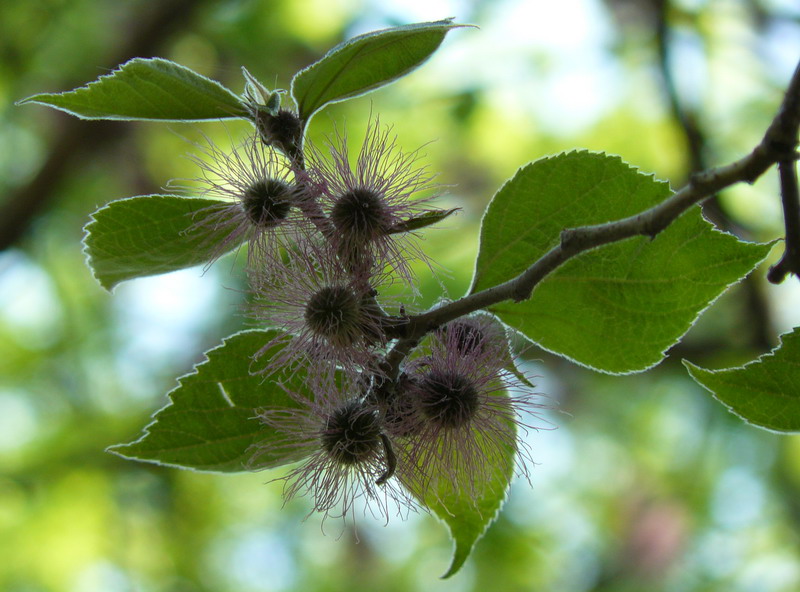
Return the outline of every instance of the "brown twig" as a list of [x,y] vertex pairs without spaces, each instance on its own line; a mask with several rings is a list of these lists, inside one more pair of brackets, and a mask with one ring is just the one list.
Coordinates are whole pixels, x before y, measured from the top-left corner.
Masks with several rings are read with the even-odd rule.
[[[699,121],[696,111],[683,101],[673,74],[672,61],[673,56],[669,22],[670,0],[654,0],[656,40],[659,70],[667,101],[674,118],[682,130],[688,155],[688,166],[690,174],[707,168],[708,145],[707,136]],[[740,285],[747,305],[746,310],[748,317],[746,325],[752,345],[759,349],[770,349],[772,345],[772,323],[759,277],[750,274]],[[714,195],[703,201],[702,206],[704,216],[719,228],[747,240],[751,238],[751,231],[740,223],[732,220],[718,196]]]
[[778,156],[779,168],[786,234],[785,252],[779,263],[771,268],[767,277],[771,283],[781,283],[788,273],[800,274],[800,204],[798,198],[798,187],[795,162],[797,158],[798,131],[800,124],[800,64],[793,76],[780,110],[768,129],[765,139],[769,138],[771,150]]
[[798,193],[798,182],[795,161],[782,161],[778,164],[785,229],[785,250],[781,259],[768,270],[767,279],[774,284],[781,283],[790,272],[800,277],[800,197]]
[[536,286],[553,271],[574,257],[591,249],[637,236],[655,237],[687,210],[723,189],[741,182],[752,183],[772,166],[788,160],[786,155],[794,155],[800,123],[800,63],[794,73],[781,106],[759,145],[748,155],[732,164],[694,174],[687,185],[659,204],[634,216],[607,223],[562,230],[560,243],[545,254],[520,275],[504,283],[466,296],[458,300],[422,314],[410,317],[396,328],[393,336],[400,338],[387,357],[394,364],[400,363],[409,343],[415,342],[434,328],[462,316],[507,300],[519,302],[528,299]]

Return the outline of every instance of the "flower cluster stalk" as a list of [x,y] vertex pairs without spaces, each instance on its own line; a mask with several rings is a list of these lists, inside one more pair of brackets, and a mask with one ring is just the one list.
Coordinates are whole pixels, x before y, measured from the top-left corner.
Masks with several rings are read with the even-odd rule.
[[[269,437],[253,447],[250,469],[273,467],[275,457],[302,461],[285,476],[285,499],[306,495],[323,517],[351,518],[358,499],[370,512],[383,517],[422,508],[441,487],[459,488],[478,499],[495,466],[515,456],[521,473],[527,475],[528,449],[519,443],[518,431],[539,405],[508,369],[509,347],[505,331],[493,316],[471,317],[441,327],[426,339],[398,340],[417,292],[416,267],[433,273],[434,264],[419,246],[417,229],[452,213],[431,207],[439,190],[419,151],[401,151],[390,127],[383,127],[378,118],[371,119],[361,145],[354,151],[346,133],[336,133],[323,147],[305,143],[292,111],[252,105],[257,133],[228,153],[210,143],[200,158],[204,195],[221,199],[224,204],[196,213],[196,226],[212,226],[226,236],[219,254],[234,241],[247,243],[246,269],[251,296],[246,313],[255,324],[278,330],[278,336],[253,353],[253,367],[265,380],[283,384],[286,376],[304,375],[304,388],[287,391],[296,407],[262,407],[255,413]],[[386,298],[387,287],[401,284],[410,301]]]

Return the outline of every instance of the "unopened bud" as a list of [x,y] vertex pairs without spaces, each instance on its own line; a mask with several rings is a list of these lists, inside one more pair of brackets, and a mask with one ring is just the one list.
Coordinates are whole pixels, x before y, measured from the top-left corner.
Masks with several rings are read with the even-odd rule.
[[367,461],[375,457],[382,447],[380,422],[376,412],[357,401],[351,401],[333,411],[327,419],[327,426],[321,437],[322,447],[332,460],[343,465],[353,465]]
[[267,145],[274,146],[291,157],[298,157],[302,142],[302,122],[296,113],[286,109],[280,109],[274,114],[260,109],[256,115],[256,126],[262,140]]

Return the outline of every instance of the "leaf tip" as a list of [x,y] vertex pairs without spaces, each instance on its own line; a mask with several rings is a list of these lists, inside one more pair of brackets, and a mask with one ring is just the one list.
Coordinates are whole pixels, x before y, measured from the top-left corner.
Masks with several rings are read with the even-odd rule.
[[709,375],[714,374],[714,371],[699,366],[686,359],[682,359],[681,362],[685,368],[690,377],[695,383],[711,393],[716,397],[713,390],[702,382],[702,375]]
[[686,369],[690,372],[691,372],[696,369],[700,369],[701,368],[690,361],[686,359],[682,359],[681,362]]
[[14,104],[16,106],[20,106],[28,103],[35,102],[36,102],[36,97],[40,96],[38,95],[34,95],[15,101]]
[[469,28],[480,29],[480,26],[475,24],[469,23],[458,23],[454,22],[456,17],[448,17],[439,21],[443,25],[449,26],[451,28]]
[[438,579],[445,580],[450,578],[459,572],[465,563],[467,558],[467,553],[462,557],[458,557],[454,556],[451,562],[451,564],[446,573],[440,576]]
[[124,451],[129,448],[133,444],[124,444],[120,443],[109,446],[104,449],[105,452],[127,460],[139,460],[136,456],[130,454],[126,454]]

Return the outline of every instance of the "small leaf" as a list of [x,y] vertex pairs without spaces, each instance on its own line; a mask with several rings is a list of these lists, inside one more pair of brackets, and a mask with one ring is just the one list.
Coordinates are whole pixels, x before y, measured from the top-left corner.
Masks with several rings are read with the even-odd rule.
[[[482,483],[475,482],[476,475],[463,473],[463,482],[453,482],[443,478],[435,479],[422,490],[413,477],[404,479],[400,474],[401,481],[423,506],[431,510],[448,528],[454,544],[454,551],[450,566],[442,578],[446,579],[457,573],[465,563],[477,542],[496,518],[506,499],[509,486],[514,473],[516,450],[513,445],[507,445],[503,459],[499,454],[492,454],[493,463],[491,477]],[[418,469],[420,474],[437,475],[436,469],[428,466]],[[491,446],[498,446],[501,438],[497,438]],[[437,474],[447,475],[450,471],[442,470]],[[475,438],[482,438],[481,433],[476,433]],[[515,430],[514,425],[509,425],[508,429]],[[448,462],[447,459],[439,459],[440,462]]]
[[[277,336],[276,331],[246,331],[228,337],[221,346],[206,352],[207,360],[196,366],[194,372],[179,379],[179,386],[169,393],[170,403],[155,414],[153,422],[146,427],[142,436],[134,442],[110,447],[109,452],[130,459],[204,471],[235,472],[246,470],[252,453],[251,446],[280,436],[256,419],[256,409],[267,406],[293,408],[298,406],[275,381],[251,372],[254,354]],[[262,449],[259,458],[259,468],[271,468],[299,460],[295,457],[271,457]],[[302,372],[296,371],[284,384],[298,392],[303,382]],[[277,346],[265,354],[268,360],[281,346]]]
[[212,224],[202,225],[203,218],[230,205],[217,200],[188,198],[166,195],[140,196],[114,201],[94,213],[90,222],[86,225],[84,243],[89,266],[103,287],[109,290],[122,281],[138,277],[160,274],[205,263],[240,245],[223,230],[219,230]]
[[[491,308],[503,321],[545,349],[592,368],[611,373],[625,373],[645,370],[661,361],[666,350],[680,339],[706,307],[728,288],[749,273],[770,251],[771,245],[747,243],[712,228],[696,207],[683,215],[655,238],[636,237],[588,251],[564,264],[537,286],[529,300],[519,303],[502,303]],[[549,157],[524,166],[496,193],[483,218],[479,251],[472,291],[476,292],[513,279],[559,243],[562,229],[609,222],[636,214],[666,199],[671,193],[668,185],[641,173],[616,157],[582,151]]]
[[63,93],[39,94],[21,100],[16,104],[37,103],[53,107],[84,119],[194,121],[248,116],[238,96],[220,84],[169,60],[158,58],[134,58],[112,72],[83,87]]
[[743,366],[719,370],[706,370],[687,361],[683,361],[693,379],[712,393],[715,398],[748,423],[773,431],[787,433],[800,433],[800,330],[796,328],[792,332],[782,336],[780,345],[771,352]]
[[246,100],[251,106],[255,106],[257,110],[262,111],[272,116],[276,116],[279,111],[281,100],[281,95],[286,90],[278,89],[272,92],[268,89],[259,81],[243,66],[242,70],[246,83],[244,96]]
[[322,58],[296,74],[292,82],[291,93],[298,106],[300,119],[307,121],[317,111],[327,104],[358,96],[390,83],[416,69],[438,48],[449,30],[467,25],[452,24],[452,19],[413,24],[367,33],[337,45]]
[[427,211],[421,214],[398,223],[391,227],[386,234],[392,234],[415,231],[437,223],[445,219],[461,208],[453,208],[448,210],[435,210]]

